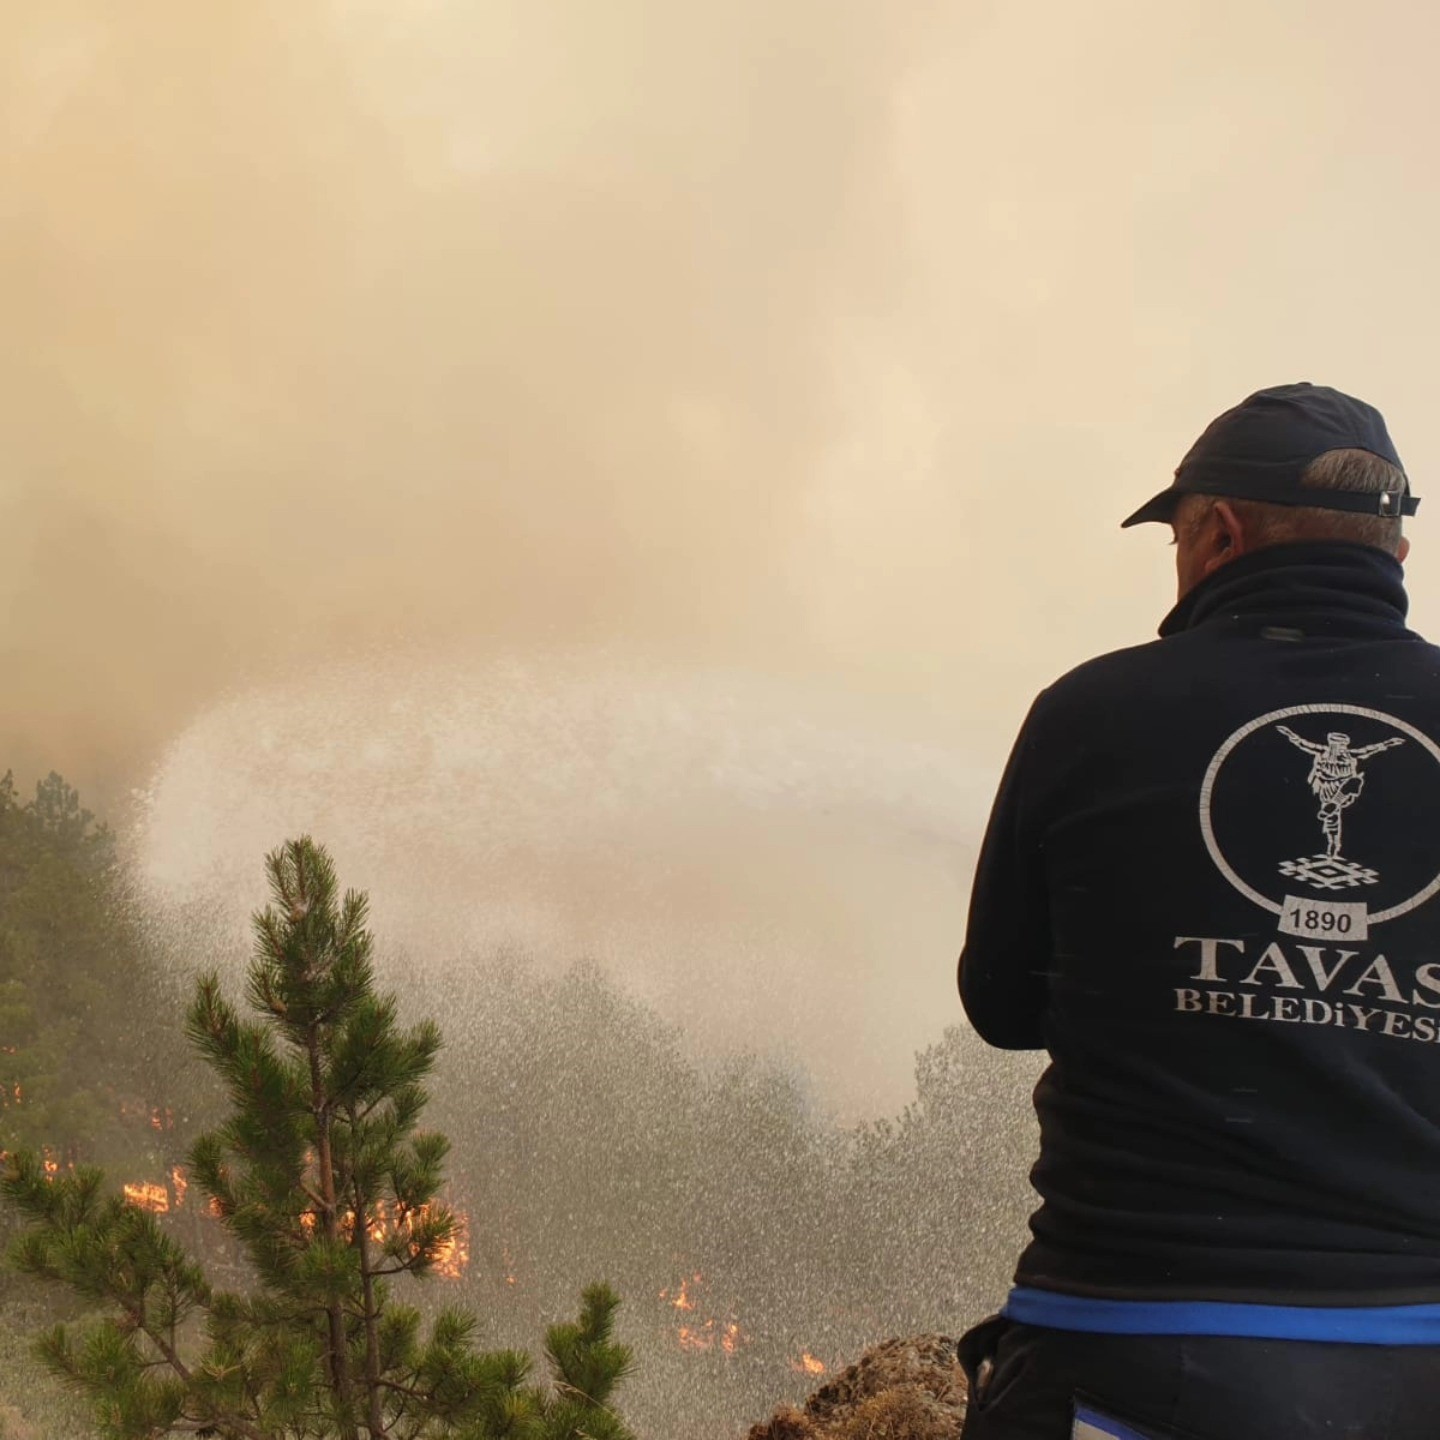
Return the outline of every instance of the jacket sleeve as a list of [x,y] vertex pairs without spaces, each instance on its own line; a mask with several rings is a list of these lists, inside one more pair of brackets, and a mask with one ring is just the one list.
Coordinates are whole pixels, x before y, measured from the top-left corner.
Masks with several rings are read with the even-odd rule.
[[966,1013],[978,1034],[991,1045],[1005,1049],[1045,1049],[1042,1020],[1046,1005],[1051,956],[1049,911],[1041,833],[1033,812],[1029,790],[1033,778],[1037,700],[1020,732],[1003,775],[981,849],[972,888],[966,938],[959,966],[959,989]]

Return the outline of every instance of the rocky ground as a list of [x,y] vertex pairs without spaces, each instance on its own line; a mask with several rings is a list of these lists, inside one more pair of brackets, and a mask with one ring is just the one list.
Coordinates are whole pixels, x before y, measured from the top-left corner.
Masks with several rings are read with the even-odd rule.
[[925,1335],[886,1341],[866,1352],[860,1360],[813,1393],[800,1411],[790,1406],[780,1407],[768,1422],[751,1427],[747,1440],[959,1440],[966,1408],[966,1383],[958,1361],[957,1340],[937,1335]]

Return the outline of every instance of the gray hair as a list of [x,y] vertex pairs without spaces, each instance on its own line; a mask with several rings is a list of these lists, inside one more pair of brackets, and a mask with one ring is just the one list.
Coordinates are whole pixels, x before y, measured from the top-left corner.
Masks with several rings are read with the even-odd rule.
[[[1385,517],[1302,506],[1290,506],[1228,497],[1192,494],[1184,497],[1174,516],[1178,528],[1194,529],[1210,514],[1219,499],[1227,498],[1255,548],[1302,541],[1333,540],[1365,544],[1396,555],[1403,534],[1401,517]],[[1309,464],[1301,478],[1302,487],[1370,493],[1404,493],[1407,484],[1404,472],[1377,455],[1362,449],[1341,449],[1324,453]]]

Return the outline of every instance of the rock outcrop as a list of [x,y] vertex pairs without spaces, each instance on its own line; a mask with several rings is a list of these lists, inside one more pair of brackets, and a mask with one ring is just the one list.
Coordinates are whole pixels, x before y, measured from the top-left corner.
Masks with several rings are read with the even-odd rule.
[[861,1359],[814,1392],[800,1409],[782,1406],[769,1421],[752,1427],[747,1440],[959,1440],[966,1408],[966,1382],[958,1360],[956,1340],[934,1334],[886,1341],[866,1352]]

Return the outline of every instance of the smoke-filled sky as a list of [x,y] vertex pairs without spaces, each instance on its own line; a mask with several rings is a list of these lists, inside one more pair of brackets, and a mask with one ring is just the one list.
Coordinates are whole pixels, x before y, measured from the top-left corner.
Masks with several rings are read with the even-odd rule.
[[1011,0],[608,0],[127,0],[0,1],[0,771],[63,771],[102,810],[133,809],[133,855],[162,898],[222,891],[236,916],[260,901],[260,851],[306,828],[331,845],[346,881],[371,888],[383,939],[441,962],[506,943],[560,960],[598,954],[694,1032],[796,1055],[839,1109],[858,1116],[904,1103],[912,1053],[957,1014],[952,969],[985,796],[1033,691],[1091,653],[1148,638],[1173,597],[1167,531],[1119,532],[1213,415],[1260,386],[1309,378],[1379,403],[1426,506],[1413,526],[1415,620],[1439,632],[1439,425],[1430,402],[1432,337],[1440,332],[1437,11],[1417,0],[1356,10],[1335,0]]
[[[1161,532],[1120,534],[1117,518],[1162,482],[1209,417],[1257,386],[1308,377],[1380,403],[1422,496],[1440,456],[1430,392],[1432,338],[1440,329],[1440,199],[1432,169],[1440,96],[1431,82],[1440,13],[1418,0],[1355,9],[1329,0],[940,3],[936,0],[734,0],[719,6],[656,0],[314,0],[11,1],[0,29],[0,534],[0,762],[122,792],[215,696],[328,655],[422,647],[486,658],[615,646],[661,663],[737,668],[892,700],[913,730],[996,764],[1033,690],[1088,653],[1148,636],[1169,598],[1170,561]],[[1414,527],[1416,618],[1440,618],[1425,508]]]

